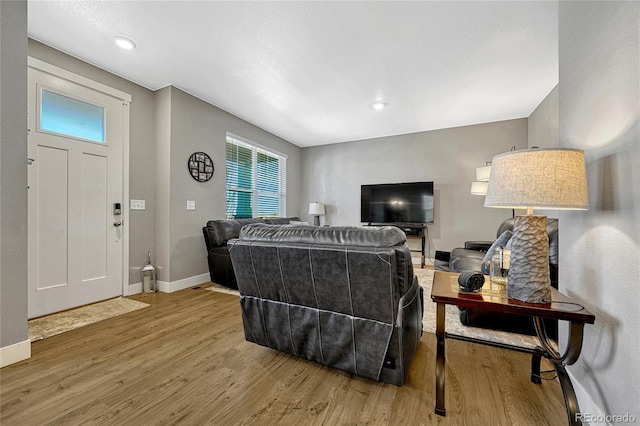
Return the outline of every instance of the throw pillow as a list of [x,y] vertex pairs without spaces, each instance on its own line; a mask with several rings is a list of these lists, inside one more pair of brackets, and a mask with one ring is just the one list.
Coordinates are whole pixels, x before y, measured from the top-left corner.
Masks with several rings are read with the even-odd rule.
[[505,247],[509,242],[512,236],[512,231],[506,230],[497,238],[486,253],[483,259],[481,269],[482,267],[482,273],[486,275],[489,274],[489,267],[491,259],[495,251],[499,247]]

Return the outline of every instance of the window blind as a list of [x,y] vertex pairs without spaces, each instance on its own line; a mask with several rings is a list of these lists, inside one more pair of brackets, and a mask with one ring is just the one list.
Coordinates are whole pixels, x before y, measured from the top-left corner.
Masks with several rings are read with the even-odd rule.
[[226,142],[226,161],[227,165],[226,186],[226,219],[232,219],[258,217],[286,217],[286,156],[271,151],[239,138],[227,135]]

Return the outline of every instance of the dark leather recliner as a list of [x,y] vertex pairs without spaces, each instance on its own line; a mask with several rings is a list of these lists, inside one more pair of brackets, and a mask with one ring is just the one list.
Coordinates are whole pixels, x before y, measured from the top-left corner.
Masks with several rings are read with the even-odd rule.
[[[500,314],[476,308],[460,308],[460,320],[465,325],[469,325],[529,334],[535,334],[531,318],[510,314]],[[483,259],[487,250],[491,247],[491,242],[479,242],[475,241],[465,243],[465,248],[456,248],[451,251],[449,259],[449,272],[461,272],[465,270],[470,270],[480,272],[486,272],[482,267]],[[558,289],[558,220],[554,218],[547,218],[547,231],[549,238],[549,263],[551,284],[554,288]],[[507,230],[513,230],[514,219],[510,218],[504,221],[497,230],[497,237]],[[549,335],[553,337],[557,337],[557,322],[551,321],[544,321]],[[445,270],[444,268],[435,268]]]
[[252,224],[242,228],[239,239],[231,239],[228,244],[240,292],[245,337],[249,341],[352,373],[358,376],[401,386],[404,382],[422,333],[423,299],[422,290],[413,271],[411,256],[404,233],[396,227],[347,227],[275,226]]
[[207,251],[207,257],[211,281],[226,286],[230,288],[237,289],[237,284],[227,246],[227,242],[231,239],[239,236],[241,228],[245,225],[253,223],[287,224],[291,221],[300,221],[299,217],[291,217],[289,218],[256,218],[224,220],[214,220],[208,221],[206,226],[202,228]]

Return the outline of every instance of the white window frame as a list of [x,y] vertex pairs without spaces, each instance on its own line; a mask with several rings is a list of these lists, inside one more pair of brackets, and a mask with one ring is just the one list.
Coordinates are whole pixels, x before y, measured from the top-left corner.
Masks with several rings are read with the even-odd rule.
[[[288,157],[286,154],[278,152],[270,148],[265,147],[259,144],[231,133],[227,131],[225,145],[225,166],[227,161],[226,154],[226,148],[228,143],[232,143],[246,148],[251,150],[252,160],[252,187],[250,191],[243,188],[233,187],[228,187],[225,175],[225,199],[226,201],[226,194],[228,190],[251,193],[252,209],[252,217],[259,217],[258,212],[258,194],[277,195],[279,204],[278,209],[278,217],[286,217],[286,161]],[[276,193],[268,191],[259,191],[257,188],[257,160],[258,152],[279,159],[279,191]],[[227,210],[227,206],[225,201],[225,213]]]

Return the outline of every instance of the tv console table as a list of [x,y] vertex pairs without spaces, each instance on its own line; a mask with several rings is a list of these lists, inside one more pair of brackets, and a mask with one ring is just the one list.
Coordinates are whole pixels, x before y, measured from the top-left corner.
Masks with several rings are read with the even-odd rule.
[[406,235],[410,235],[417,236],[421,238],[421,250],[409,250],[412,252],[421,253],[421,269],[425,268],[426,260],[426,238],[428,233],[427,224],[413,224],[389,223],[385,224],[371,223],[366,226],[394,226],[402,230]]

